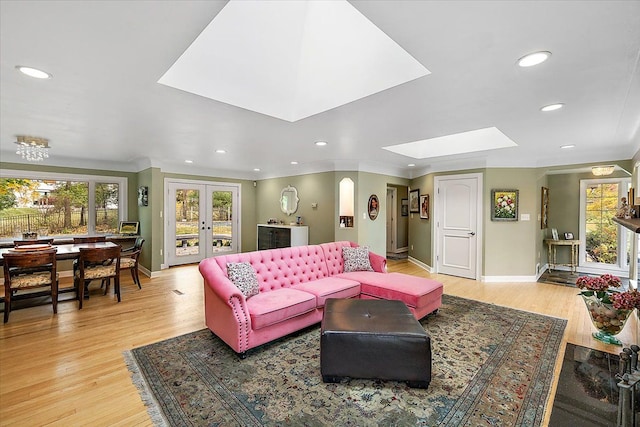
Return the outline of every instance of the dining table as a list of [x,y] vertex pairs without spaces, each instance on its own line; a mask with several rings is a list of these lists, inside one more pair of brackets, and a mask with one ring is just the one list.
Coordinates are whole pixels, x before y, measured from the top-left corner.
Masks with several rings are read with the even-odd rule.
[[[49,246],[57,249],[56,256],[56,261],[71,260],[79,258],[81,248],[107,248],[120,246],[114,242],[106,241],[107,242],[58,244],[48,245],[32,245],[34,246],[33,250],[38,250],[49,249],[45,246]],[[10,252],[26,252],[31,248],[23,246],[18,248],[4,247],[6,248],[0,248],[0,266],[4,265],[3,260],[3,254]],[[60,295],[69,292],[75,292],[75,288],[72,286],[62,286],[61,284],[58,291]],[[4,293],[0,294],[0,303],[5,302]],[[47,292],[39,292],[44,296]],[[18,295],[15,300],[21,299]],[[38,294],[37,292],[33,294]]]
[[[56,257],[57,261],[75,259],[79,257],[81,248],[107,248],[114,247],[119,245],[113,242],[107,241],[105,242],[65,244],[51,245],[50,247],[57,249]],[[29,250],[31,248],[23,246],[19,248],[0,248],[0,265],[3,265],[3,254],[10,252],[24,252]],[[46,245],[34,245],[34,250],[41,250],[46,248]]]

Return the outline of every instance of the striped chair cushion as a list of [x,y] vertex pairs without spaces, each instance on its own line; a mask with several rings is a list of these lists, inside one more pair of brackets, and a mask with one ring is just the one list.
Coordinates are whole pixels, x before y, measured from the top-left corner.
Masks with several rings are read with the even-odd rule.
[[[48,272],[44,272],[42,273],[37,273],[24,275],[14,276],[11,280],[11,289],[29,288],[36,287],[47,286],[51,285],[51,274]],[[56,281],[59,275],[56,272]]]
[[[93,266],[86,267],[84,271],[85,273],[84,280],[90,280],[109,277],[115,276],[116,272],[116,265],[109,265],[105,266],[101,265]],[[77,278],[80,278],[80,272],[78,269],[75,274]]]

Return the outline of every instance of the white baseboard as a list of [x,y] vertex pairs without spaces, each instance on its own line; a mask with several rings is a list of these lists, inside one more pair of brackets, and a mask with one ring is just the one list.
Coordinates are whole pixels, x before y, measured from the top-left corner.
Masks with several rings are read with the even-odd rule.
[[536,275],[529,276],[481,276],[481,281],[484,282],[502,283],[505,282],[528,282],[532,283],[537,281]]
[[428,272],[431,273],[435,272],[434,271],[434,269],[430,266],[410,256],[408,257],[408,261],[422,268]]

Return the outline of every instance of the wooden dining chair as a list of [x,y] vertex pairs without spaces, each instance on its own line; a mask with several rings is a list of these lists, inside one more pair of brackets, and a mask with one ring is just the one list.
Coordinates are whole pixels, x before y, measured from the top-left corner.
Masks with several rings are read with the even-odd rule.
[[8,252],[3,254],[4,273],[4,288],[5,292],[4,307],[4,324],[8,321],[12,303],[15,298],[27,298],[31,297],[42,296],[43,292],[20,292],[22,291],[40,288],[49,288],[47,293],[51,295],[54,314],[57,314],[58,292],[58,275],[56,269],[56,248],[30,252]]
[[23,246],[37,244],[45,244],[52,245],[53,243],[54,238],[40,238],[42,239],[22,240],[15,240],[13,241],[14,247],[18,247]]
[[74,285],[77,292],[79,303],[79,309],[82,309],[85,291],[88,291],[88,284],[93,280],[106,280],[105,295],[109,286],[110,280],[114,279],[114,290],[119,303],[121,301],[120,286],[120,256],[121,250],[120,246],[103,248],[79,248],[78,267],[74,274]]
[[138,288],[141,289],[141,285],[138,272],[139,263],[139,259],[141,252],[145,239],[141,237],[137,237],[133,247],[126,249],[122,250],[121,255],[121,260],[120,265],[121,271],[129,269],[131,273],[132,278],[135,284],[137,284]]
[[76,244],[87,243],[91,243],[106,242],[106,236],[87,236],[85,237],[74,237],[73,239],[73,243]]

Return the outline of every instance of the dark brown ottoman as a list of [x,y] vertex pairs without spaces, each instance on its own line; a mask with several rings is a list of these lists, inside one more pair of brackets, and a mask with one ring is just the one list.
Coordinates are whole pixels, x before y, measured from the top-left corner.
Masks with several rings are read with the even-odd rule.
[[338,382],[344,377],[387,380],[406,381],[410,387],[428,388],[431,378],[431,354],[430,337],[402,301],[392,300],[333,299],[327,299],[321,326],[321,372],[324,382]]

